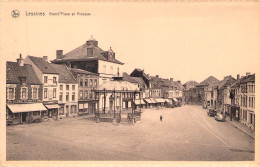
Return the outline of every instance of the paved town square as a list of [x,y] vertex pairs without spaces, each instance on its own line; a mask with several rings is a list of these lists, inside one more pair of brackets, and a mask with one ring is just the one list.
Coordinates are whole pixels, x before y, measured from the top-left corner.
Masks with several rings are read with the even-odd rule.
[[[214,118],[207,115],[207,111],[200,106],[196,105],[185,105],[181,107],[171,108],[159,108],[143,109],[142,120],[134,125],[128,124],[121,124],[117,125],[103,122],[97,123],[85,116],[54,121],[13,126],[7,126],[7,160],[104,160],[130,160],[155,161],[159,160],[168,161],[196,160],[217,161],[229,160],[244,161],[254,160],[254,144],[255,140],[226,121],[227,122],[216,122]],[[160,114],[164,118],[160,122]]]

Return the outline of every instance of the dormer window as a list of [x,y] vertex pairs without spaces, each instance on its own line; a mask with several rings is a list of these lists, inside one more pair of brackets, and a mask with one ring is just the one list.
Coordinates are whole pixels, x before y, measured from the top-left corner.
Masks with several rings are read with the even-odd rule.
[[26,77],[21,77],[20,79],[22,84],[25,84],[26,82]]

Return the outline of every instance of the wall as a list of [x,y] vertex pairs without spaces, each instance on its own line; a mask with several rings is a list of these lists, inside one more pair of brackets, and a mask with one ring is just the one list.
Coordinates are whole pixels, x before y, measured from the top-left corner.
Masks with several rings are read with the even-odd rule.
[[[122,65],[120,64],[113,63],[105,61],[99,60],[98,61],[98,72],[100,75],[99,83],[102,84],[103,82],[103,80],[109,81],[113,76],[117,76],[118,69],[117,71],[118,67],[119,69],[119,73],[121,77],[122,75],[122,70],[121,72],[122,68],[121,70]],[[106,66],[106,70],[104,70],[104,66]],[[114,69],[112,70],[111,71],[111,66]]]

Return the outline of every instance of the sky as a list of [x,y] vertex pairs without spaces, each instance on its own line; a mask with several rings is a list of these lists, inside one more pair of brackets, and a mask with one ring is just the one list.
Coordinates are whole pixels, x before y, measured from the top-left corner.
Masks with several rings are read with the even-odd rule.
[[[124,63],[123,71],[130,73],[136,68],[144,69],[145,72],[153,76],[158,75],[163,78],[172,78],[175,80],[180,80],[184,83],[190,80],[194,80],[200,82],[210,76],[214,76],[221,81],[224,76],[231,75],[236,78],[236,74],[245,75],[247,72],[256,73],[259,66],[259,15],[258,11],[259,5],[257,2],[168,2],[161,3],[159,2],[151,3],[146,2],[138,3],[129,2],[111,3],[78,3],[46,3],[2,2],[2,35],[1,46],[4,61],[16,61],[20,53],[25,57],[29,55],[41,57],[46,55],[50,61],[56,58],[56,50],[62,50],[66,53],[85,43],[92,35],[99,43],[100,48],[107,51],[111,46],[116,54],[116,59]],[[48,12],[76,12],[91,13],[91,16],[50,16]],[[26,16],[26,12],[44,12],[46,16]],[[20,10],[20,16],[17,18],[11,18],[11,11],[14,9]]]

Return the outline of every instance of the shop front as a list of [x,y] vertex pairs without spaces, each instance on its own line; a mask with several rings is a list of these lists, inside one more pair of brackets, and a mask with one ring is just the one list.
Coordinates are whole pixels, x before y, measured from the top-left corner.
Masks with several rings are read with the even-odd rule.
[[29,123],[36,122],[41,122],[43,117],[42,114],[47,110],[42,103],[27,103],[25,104],[7,104],[6,116],[7,124],[17,124],[25,122]]
[[59,111],[60,106],[57,104],[45,104],[45,107],[49,110],[47,112],[48,118],[53,118],[51,119],[57,120],[58,119]]

